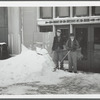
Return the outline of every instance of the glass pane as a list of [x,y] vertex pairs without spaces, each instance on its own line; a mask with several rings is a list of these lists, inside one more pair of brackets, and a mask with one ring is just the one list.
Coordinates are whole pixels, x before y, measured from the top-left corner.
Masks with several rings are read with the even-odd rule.
[[61,29],[61,36],[63,39],[63,44],[65,45],[69,37],[69,30],[67,29]]
[[95,27],[94,30],[94,64],[96,68],[97,66],[100,67],[100,27]]
[[68,17],[69,15],[69,7],[58,7],[55,9],[57,9],[56,13],[57,17]]
[[76,28],[76,32],[75,30],[76,34],[76,38],[78,41],[81,48],[81,52],[83,56],[83,60],[87,60],[87,46],[88,36],[88,32],[87,28]]
[[75,7],[75,15],[73,16],[88,16],[88,7]]
[[40,32],[52,32],[53,31],[53,27],[51,26],[40,26]]
[[100,28],[96,27],[98,28],[94,28],[94,34],[95,32],[94,37],[94,45],[95,47],[93,48],[98,49],[100,49]]
[[92,11],[93,15],[100,15],[100,7],[99,6],[97,7],[92,7]]
[[40,7],[40,16],[41,18],[45,18],[49,19],[52,18],[53,13],[52,8],[53,7]]

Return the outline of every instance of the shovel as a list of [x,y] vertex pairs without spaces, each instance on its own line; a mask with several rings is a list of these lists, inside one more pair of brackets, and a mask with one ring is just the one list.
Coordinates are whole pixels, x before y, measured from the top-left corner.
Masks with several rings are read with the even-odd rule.
[[60,66],[63,61],[70,52],[71,51],[68,51],[65,56],[61,59],[62,60],[58,62],[59,64],[59,68],[60,70]]

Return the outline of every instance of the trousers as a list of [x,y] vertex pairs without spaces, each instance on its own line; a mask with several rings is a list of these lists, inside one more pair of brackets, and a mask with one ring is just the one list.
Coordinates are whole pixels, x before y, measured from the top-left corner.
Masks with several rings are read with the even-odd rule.
[[72,71],[77,72],[77,52],[75,51],[70,51],[70,53],[68,55],[69,68],[69,71]]
[[[61,61],[63,57],[63,53],[61,49],[60,51],[54,51],[54,55],[53,60],[57,68],[58,66],[59,68],[59,61]],[[63,68],[63,61],[60,66],[60,68]]]

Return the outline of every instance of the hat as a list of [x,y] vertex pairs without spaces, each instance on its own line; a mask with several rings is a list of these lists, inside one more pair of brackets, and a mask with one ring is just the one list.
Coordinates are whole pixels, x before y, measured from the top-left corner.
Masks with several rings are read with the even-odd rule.
[[61,30],[58,29],[57,32],[61,33]]
[[70,33],[70,36],[74,36],[74,33]]

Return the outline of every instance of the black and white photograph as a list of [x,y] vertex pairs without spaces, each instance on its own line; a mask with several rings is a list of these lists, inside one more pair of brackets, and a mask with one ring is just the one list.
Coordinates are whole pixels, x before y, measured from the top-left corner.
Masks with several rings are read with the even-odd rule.
[[[83,95],[84,98],[86,94],[91,96],[95,95],[100,95],[100,2],[96,3],[97,5],[91,2],[87,3],[86,2],[82,4],[75,1],[77,3],[76,5],[72,3],[68,4],[68,2],[62,3],[60,0],[58,3],[50,1],[41,5],[38,0],[37,5],[33,2],[24,6],[22,5],[12,5],[2,6],[0,3],[0,96],[11,95],[23,95],[29,96],[29,95],[33,96],[38,95],[55,95],[56,97],[60,97],[57,95],[63,95],[66,97],[69,95]],[[20,3],[23,4],[23,2]]]

